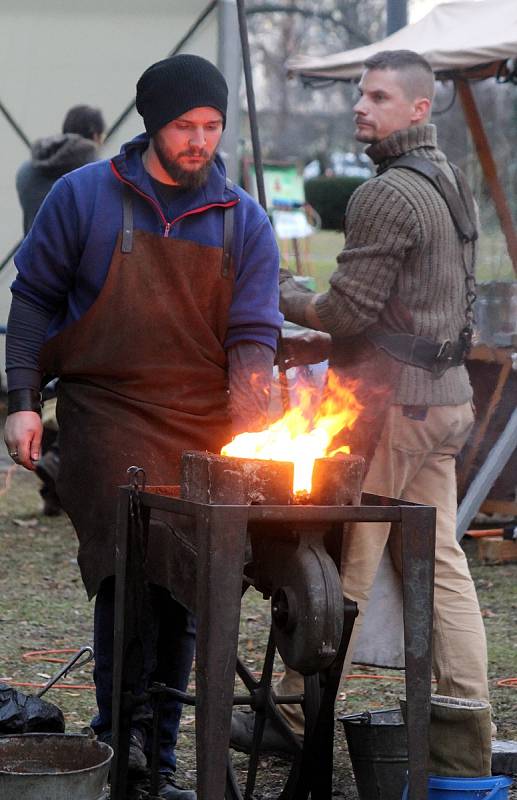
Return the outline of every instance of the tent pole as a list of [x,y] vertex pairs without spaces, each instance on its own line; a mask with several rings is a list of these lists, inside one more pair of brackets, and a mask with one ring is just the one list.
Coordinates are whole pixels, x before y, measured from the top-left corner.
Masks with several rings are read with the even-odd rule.
[[506,239],[507,247],[514,270],[517,275],[517,235],[508,203],[498,175],[497,169],[479,111],[469,81],[461,78],[457,80],[457,86],[464,113],[477,151],[485,179],[488,185],[499,219],[503,233]]
[[245,80],[250,128],[258,196],[259,202],[267,213],[267,205],[264,182],[264,177],[260,143],[254,91],[248,35],[244,0],[237,0],[237,6],[241,47]]
[[[265,190],[264,176],[256,109],[248,35],[245,7],[245,0],[236,0],[237,6],[241,47],[248,106],[248,110],[257,188],[259,202],[267,213],[267,202]],[[283,352],[282,335],[280,331],[277,349],[277,359],[279,371],[279,383],[281,400],[284,412],[290,410],[290,401],[287,374],[287,369]]]

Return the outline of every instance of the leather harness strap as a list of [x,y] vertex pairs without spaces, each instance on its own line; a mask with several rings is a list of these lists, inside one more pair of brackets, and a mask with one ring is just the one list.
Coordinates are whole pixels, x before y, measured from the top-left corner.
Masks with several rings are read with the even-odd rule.
[[[448,340],[438,343],[426,338],[407,333],[388,333],[375,324],[366,333],[368,340],[376,347],[383,350],[398,361],[430,371],[434,377],[441,377],[448,368],[463,364],[471,344],[471,333],[468,322],[455,343]],[[456,178],[457,187],[450,181],[437,164],[425,158],[407,154],[390,163],[382,172],[395,168],[409,169],[425,177],[441,195],[446,204],[459,237],[464,245],[475,242],[478,237],[474,199],[460,169],[454,165],[449,164]]]
[[124,182],[123,187],[123,195],[122,199],[123,205],[123,223],[122,230],[121,251],[124,253],[131,253],[133,246],[133,213],[132,190]]
[[[233,242],[234,216],[235,205],[224,209],[224,214],[223,225],[224,229],[223,234],[223,244],[222,267],[221,271],[222,277],[228,277],[230,271],[232,254]],[[232,182],[228,177],[226,180],[226,187],[231,190],[233,186]]]
[[[459,191],[447,177],[439,166],[428,159],[408,154],[400,157],[390,164],[386,169],[401,168],[409,169],[427,178],[443,198],[449,210],[450,214],[459,236],[465,242],[477,241],[478,233],[475,222],[475,214],[472,200],[464,192],[460,195]],[[449,164],[459,184],[462,173],[456,165]]]
[[398,361],[430,371],[436,377],[440,377],[449,367],[458,366],[465,362],[466,347],[461,336],[454,344],[449,339],[441,343],[436,343],[424,337],[406,333],[388,333],[375,326],[366,332],[367,338],[377,347],[384,350]]

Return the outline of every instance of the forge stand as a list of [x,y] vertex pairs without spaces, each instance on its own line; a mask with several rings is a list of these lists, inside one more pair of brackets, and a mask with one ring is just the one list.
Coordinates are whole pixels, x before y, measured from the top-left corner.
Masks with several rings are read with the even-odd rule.
[[[196,709],[197,795],[199,800],[221,800],[235,797],[227,788],[227,757],[234,700],[234,686],[243,577],[249,533],[260,538],[274,552],[276,530],[287,527],[328,544],[332,556],[332,530],[337,537],[344,524],[354,522],[389,522],[399,527],[402,544],[404,630],[407,708],[409,800],[427,799],[428,724],[430,709],[432,607],[433,594],[435,509],[363,493],[362,505],[231,505],[179,499],[176,487],[139,487],[134,485],[120,488],[117,544],[113,708],[113,738],[115,753],[112,771],[111,800],[125,800],[130,715],[136,699],[131,689],[135,664],[134,649],[140,600],[145,583],[143,565],[150,536],[149,517],[170,518],[175,559],[174,594],[177,600],[197,614],[196,675]],[[330,693],[323,697],[313,740],[303,744],[298,784],[281,796],[295,799],[330,800],[332,791],[332,746],[334,699],[351,628],[346,615]],[[310,773],[318,773],[318,780],[313,780]],[[332,664],[325,674],[332,676]]]

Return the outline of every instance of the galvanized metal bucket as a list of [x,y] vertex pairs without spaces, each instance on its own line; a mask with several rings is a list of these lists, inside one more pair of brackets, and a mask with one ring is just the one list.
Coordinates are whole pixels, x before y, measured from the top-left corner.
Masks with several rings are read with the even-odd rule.
[[69,734],[42,734],[36,733],[0,737],[0,799],[5,800],[77,800],[104,800],[108,797],[107,786],[108,774],[113,751],[110,746],[83,735]]

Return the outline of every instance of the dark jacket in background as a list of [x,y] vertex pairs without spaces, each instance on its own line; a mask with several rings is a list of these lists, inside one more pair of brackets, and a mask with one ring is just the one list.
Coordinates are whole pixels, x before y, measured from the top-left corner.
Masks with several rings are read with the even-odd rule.
[[69,133],[39,139],[32,145],[31,158],[21,165],[16,176],[16,187],[23,212],[23,218],[24,236],[28,233],[39,207],[57,179],[67,173],[97,159],[97,148],[95,143],[91,140],[74,133]]

